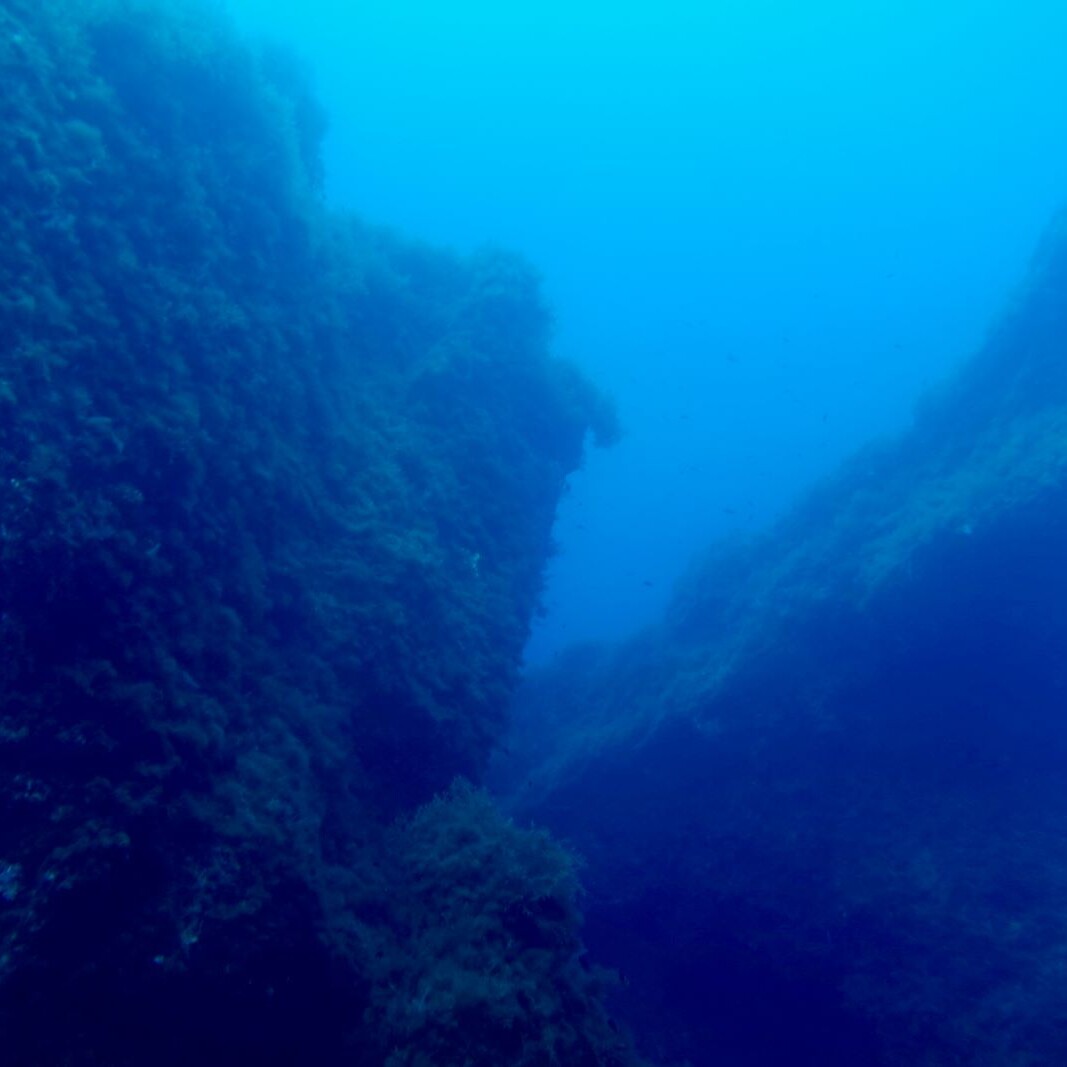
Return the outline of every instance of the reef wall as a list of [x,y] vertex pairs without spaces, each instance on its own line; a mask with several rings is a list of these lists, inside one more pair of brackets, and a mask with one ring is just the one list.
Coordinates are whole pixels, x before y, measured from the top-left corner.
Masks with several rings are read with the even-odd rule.
[[588,860],[590,946],[630,976],[624,1007],[654,1053],[719,1064],[1037,1065],[1067,1060],[1067,1015],[1062,994],[1067,945],[1067,783],[1067,656],[1067,239],[1059,222],[1036,256],[1031,278],[975,359],[921,409],[908,435],[864,451],[757,543],[717,548],[682,583],[665,623],[620,648],[577,648],[528,682],[519,695],[514,736],[495,773],[515,807],[569,839]]
[[208,4],[143,0],[7,0],[0,9],[0,823],[0,1056],[6,1064],[371,1063],[625,1063],[629,1053],[600,1006],[603,978],[580,961],[573,861],[555,844],[506,824],[481,794],[459,784],[420,809],[461,774],[477,779],[499,734],[540,585],[557,498],[590,433],[610,438],[611,410],[570,367],[549,355],[549,323],[530,268],[501,252],[457,259],[327,210],[318,191],[324,118],[290,56],[245,47]]

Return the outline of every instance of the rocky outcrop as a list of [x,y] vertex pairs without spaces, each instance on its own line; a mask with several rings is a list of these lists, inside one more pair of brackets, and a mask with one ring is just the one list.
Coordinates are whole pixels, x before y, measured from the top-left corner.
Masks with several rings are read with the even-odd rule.
[[515,736],[497,771],[515,806],[573,841],[588,859],[590,943],[631,977],[626,1006],[652,1048],[699,1063],[762,1064],[1018,1065],[1059,1062],[1067,1056],[1067,1014],[1063,1002],[1066,789],[1067,507],[1067,242],[1057,225],[1038,254],[1031,278],[975,359],[918,413],[910,434],[862,452],[758,542],[716,549],[682,584],[665,623],[619,649],[579,648],[530,681],[519,698]]
[[[477,778],[500,731],[541,580],[557,497],[589,430],[611,436],[611,412],[575,372],[549,355],[547,319],[530,269],[499,252],[459,260],[326,210],[317,189],[323,117],[289,56],[249,51],[206,5],[160,0],[10,0],[0,21],[0,623],[0,1059],[9,1064],[428,1063],[420,1042],[432,1026],[435,1062],[536,1062],[548,1046],[567,1063],[622,1063],[628,1053],[600,1009],[601,978],[574,963],[580,948],[569,859],[545,839],[507,828],[477,794],[456,790],[405,820],[460,773]],[[501,877],[482,893],[478,950],[432,933],[459,844]],[[464,896],[448,905],[453,928],[463,925]]]

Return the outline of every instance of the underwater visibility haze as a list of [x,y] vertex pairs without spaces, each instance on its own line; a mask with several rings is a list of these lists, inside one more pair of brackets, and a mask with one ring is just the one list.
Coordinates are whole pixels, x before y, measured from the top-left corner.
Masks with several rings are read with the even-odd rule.
[[757,531],[860,443],[905,427],[916,398],[972,352],[1023,276],[1037,238],[1067,191],[1067,75],[1060,57],[1067,42],[1067,9],[1055,2],[820,2],[512,3],[411,1],[350,4],[332,0],[229,0],[241,24],[293,44],[310,63],[332,121],[326,143],[327,193],[367,217],[461,250],[497,243],[520,251],[540,270],[554,315],[556,346],[617,401],[625,437],[614,450],[590,455],[562,507],[543,620],[528,653],[536,663],[578,640],[622,636],[659,615],[690,556],[715,538]]
[[0,0],[0,1063],[14,1067],[342,1067],[1043,1067],[1067,1062],[1067,718],[1067,6],[1050,3],[538,3],[298,0]]

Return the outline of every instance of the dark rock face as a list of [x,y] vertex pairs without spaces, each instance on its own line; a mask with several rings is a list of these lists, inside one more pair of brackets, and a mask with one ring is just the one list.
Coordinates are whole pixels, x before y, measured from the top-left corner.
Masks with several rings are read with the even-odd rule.
[[1062,1062],[1067,1056],[1067,1015],[1061,990],[1067,931],[1064,829],[1067,825],[1067,657],[1067,242],[1054,230],[1038,258],[1030,284],[976,359],[920,413],[909,436],[859,456],[758,544],[719,551],[689,577],[663,626],[620,649],[580,649],[523,688],[511,758],[498,768],[518,807],[572,840],[589,861],[589,942],[601,957],[631,975],[625,1006],[652,1048],[699,1063],[767,1064],[1015,1065]]
[[420,1026],[390,995],[431,1001],[439,1062],[483,1062],[501,1033],[515,1063],[549,1033],[568,1062],[623,1062],[626,1054],[599,1007],[599,980],[570,967],[578,946],[568,858],[541,836],[508,838],[489,806],[464,794],[436,802],[414,824],[423,838],[421,877],[430,880],[434,823],[465,817],[469,840],[508,840],[509,894],[481,931],[483,961],[509,945],[507,972],[527,997],[480,1034],[477,1059],[463,1058],[458,1012],[474,1027],[490,1013],[491,992],[459,989],[453,943],[429,961],[404,944],[404,930],[433,922],[393,852],[404,854],[405,828],[393,818],[430,799],[458,774],[478,776],[503,725],[565,475],[578,464],[588,430],[611,436],[611,412],[569,367],[549,357],[546,318],[531,271],[503,253],[461,261],[327,212],[317,195],[318,142],[325,125],[298,68],[288,57],[253,54],[198,4],[11,0],[0,10],[0,1030],[5,1064],[419,1062]]

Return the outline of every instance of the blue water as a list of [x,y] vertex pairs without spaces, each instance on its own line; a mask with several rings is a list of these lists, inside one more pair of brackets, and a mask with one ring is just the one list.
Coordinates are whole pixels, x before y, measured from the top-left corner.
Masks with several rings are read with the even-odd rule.
[[333,123],[327,146],[327,195],[369,218],[463,250],[489,243],[520,250],[542,271],[556,318],[557,347],[615,396],[627,435],[620,446],[589,458],[561,511],[543,618],[527,652],[535,664],[578,639],[618,637],[656,616],[691,553],[724,534],[757,530],[859,443],[907,425],[916,395],[974,349],[1023,276],[1032,246],[1067,189],[1067,6],[1052,2],[774,2],[615,4],[302,0],[227,0],[242,26],[289,41],[308,59]]
[[[629,1027],[651,1062],[729,1067],[1035,1067],[1067,1062],[1062,982],[1067,949],[1067,729],[1063,715],[1067,637],[1067,241],[1049,239],[1035,283],[1024,289],[1033,248],[1067,193],[1067,9],[1049,4],[592,4],[433,4],[411,0],[203,0],[287,48],[252,56],[181,0],[115,0],[116,11],[57,0],[0,2],[0,66],[9,89],[0,124],[0,372],[0,1067],[333,1063],[625,1067]],[[625,436],[569,477],[539,619],[518,669],[561,478],[614,427],[597,388],[614,397]],[[542,273],[558,351],[584,372],[547,358],[535,284],[509,248]],[[288,53],[301,55],[332,122],[319,187],[318,114]],[[918,403],[924,412],[911,436],[840,466],[867,442],[906,431]],[[919,400],[977,352],[953,387]],[[662,613],[694,553],[704,561]],[[1021,313],[982,341],[1022,293]]]

